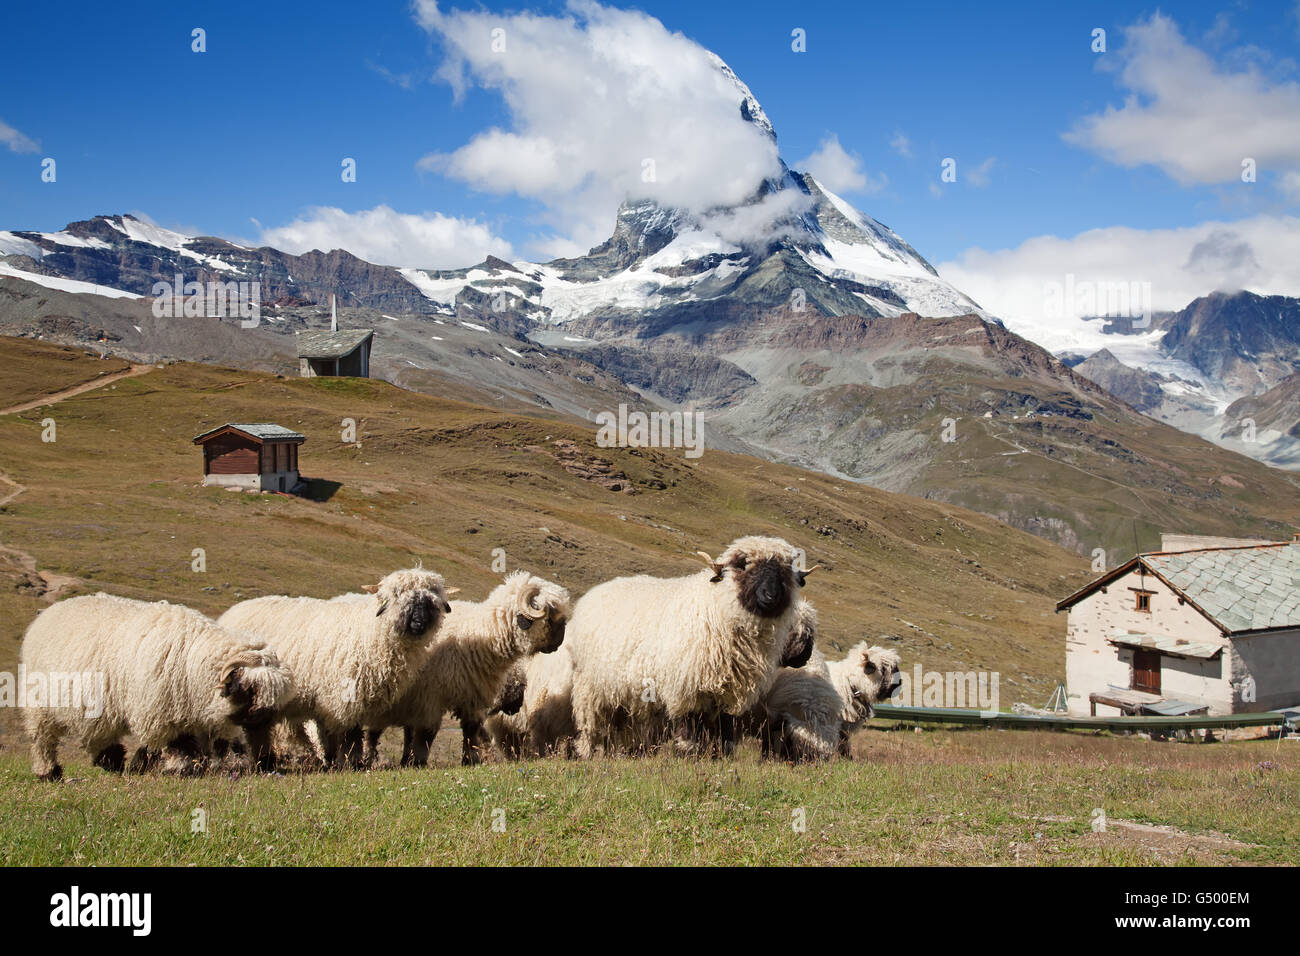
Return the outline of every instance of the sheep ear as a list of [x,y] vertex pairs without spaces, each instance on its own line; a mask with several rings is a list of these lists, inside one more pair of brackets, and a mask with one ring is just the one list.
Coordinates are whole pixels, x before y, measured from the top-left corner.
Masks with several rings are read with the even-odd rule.
[[710,581],[715,582],[720,581],[722,576],[722,568],[712,557],[705,552],[701,551],[695,552],[713,572],[714,576]]
[[444,589],[444,594],[448,596],[460,593],[461,589],[458,587],[449,587]]
[[377,584],[373,585],[363,585],[361,590],[367,593],[373,594],[378,592],[380,586]]

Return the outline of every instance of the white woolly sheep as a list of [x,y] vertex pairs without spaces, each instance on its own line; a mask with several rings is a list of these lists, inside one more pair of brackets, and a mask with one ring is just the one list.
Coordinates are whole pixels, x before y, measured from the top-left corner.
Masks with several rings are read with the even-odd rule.
[[796,593],[808,572],[796,568],[798,552],[783,539],[751,536],[737,539],[715,561],[701,552],[709,569],[690,576],[668,579],[641,576],[613,579],[594,588],[578,601],[570,626],[569,645],[574,667],[572,701],[578,755],[589,758],[598,744],[609,753],[617,744],[652,745],[665,733],[672,733],[681,752],[692,752],[709,743],[727,753],[735,746],[735,718],[744,714],[767,688],[777,669],[796,615]]
[[563,642],[572,604],[568,591],[557,584],[521,571],[515,571],[482,602],[453,601],[452,615],[441,631],[417,677],[391,707],[371,719],[367,728],[367,758],[374,759],[380,735],[387,726],[396,724],[404,727],[403,766],[427,766],[430,749],[445,713],[451,710],[460,721],[462,732],[462,764],[479,763],[482,723],[501,690],[507,673],[516,662],[535,653],[553,653]]
[[828,662],[820,652],[815,652],[804,669],[782,669],[755,711],[762,713],[761,734],[764,754],[792,761],[829,759],[837,752],[850,757],[850,735],[874,713],[873,703],[889,698],[901,683],[898,652],[861,643],[850,649],[843,660]]
[[165,602],[149,603],[101,593],[62,601],[42,611],[27,630],[20,655],[29,686],[34,679],[47,688],[39,700],[27,699],[23,719],[32,740],[32,769],[41,779],[56,780],[63,773],[56,756],[61,737],[73,733],[101,768],[120,773],[126,764],[122,737],[133,734],[141,745],[132,769],[145,769],[149,752],[161,753],[167,771],[189,770],[198,757],[202,741],[246,731],[254,748],[293,699],[293,682],[289,672],[266,647],[249,636],[218,624],[194,609]]
[[326,767],[346,762],[361,765],[360,727],[373,716],[384,712],[407,688],[427,658],[447,614],[451,611],[443,578],[435,572],[416,568],[392,572],[362,594],[349,594],[326,600],[303,597],[272,596],[243,601],[226,611],[219,623],[256,633],[283,660],[295,676],[299,694],[285,715],[290,722],[314,721],[320,742],[319,755]]
[[572,756],[572,744],[576,734],[571,699],[573,676],[572,661],[567,644],[551,654],[534,656],[528,660],[523,673],[523,702],[517,712],[512,714],[504,710],[488,719],[485,726],[498,750],[509,759],[518,759],[524,756],[542,757],[557,754]]

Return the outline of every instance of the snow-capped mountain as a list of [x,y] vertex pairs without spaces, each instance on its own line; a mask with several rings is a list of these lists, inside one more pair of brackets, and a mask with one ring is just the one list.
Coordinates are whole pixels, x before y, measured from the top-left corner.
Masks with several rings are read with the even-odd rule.
[[[1096,331],[1107,346],[1075,366],[1076,371],[1098,382],[1149,415],[1259,460],[1294,469],[1300,460],[1300,435],[1286,413],[1295,402],[1263,399],[1300,372],[1300,298],[1239,292],[1218,292],[1198,298],[1179,311],[1153,316],[1152,328],[1132,335],[1125,322],[1095,322]],[[1267,419],[1247,413],[1258,406],[1270,410]],[[1293,383],[1278,394],[1294,395]]]

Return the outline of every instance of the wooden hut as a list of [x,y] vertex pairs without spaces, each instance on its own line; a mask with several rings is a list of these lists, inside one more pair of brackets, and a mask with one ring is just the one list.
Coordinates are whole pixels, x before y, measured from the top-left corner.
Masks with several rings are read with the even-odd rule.
[[298,448],[305,440],[305,436],[276,424],[266,423],[227,423],[196,436],[192,441],[202,447],[204,456],[204,475],[203,484],[266,491],[292,491],[300,480],[298,465]]

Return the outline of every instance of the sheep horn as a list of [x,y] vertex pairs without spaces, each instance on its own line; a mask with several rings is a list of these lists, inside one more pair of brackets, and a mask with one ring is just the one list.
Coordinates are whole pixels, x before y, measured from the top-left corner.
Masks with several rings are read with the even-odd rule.
[[721,580],[722,569],[718,563],[709,555],[701,550],[694,553],[702,558],[705,563],[714,573],[713,582]]
[[541,588],[535,585],[525,593],[522,600],[523,612],[533,619],[538,619],[545,614],[545,607],[537,607],[536,600],[541,595]]

